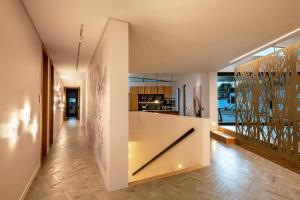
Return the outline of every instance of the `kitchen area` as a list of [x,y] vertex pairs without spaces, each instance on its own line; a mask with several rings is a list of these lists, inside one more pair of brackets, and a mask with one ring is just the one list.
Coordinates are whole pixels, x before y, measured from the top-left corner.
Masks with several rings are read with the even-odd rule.
[[173,74],[166,74],[162,75],[154,74],[131,74],[129,78],[129,107],[130,111],[139,111],[160,113],[167,114],[178,115],[178,107],[177,102],[178,95],[173,89]]

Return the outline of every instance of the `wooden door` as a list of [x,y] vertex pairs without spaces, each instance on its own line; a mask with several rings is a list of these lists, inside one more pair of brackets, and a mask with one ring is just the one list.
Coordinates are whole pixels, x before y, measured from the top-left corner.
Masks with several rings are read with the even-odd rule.
[[49,64],[51,64],[50,73],[50,96],[49,101],[50,99],[50,107],[49,111],[50,116],[49,125],[49,145],[52,146],[54,137],[53,132],[53,128],[54,124],[53,119],[54,121],[54,112],[53,108],[54,104],[54,67],[52,63]]
[[46,155],[47,155],[48,149],[48,140],[49,114],[49,110],[51,110],[52,109],[48,109],[49,97],[48,89],[49,87],[49,62],[48,57],[45,51],[43,51],[43,59],[42,78],[42,123],[41,150],[41,159],[43,162]]

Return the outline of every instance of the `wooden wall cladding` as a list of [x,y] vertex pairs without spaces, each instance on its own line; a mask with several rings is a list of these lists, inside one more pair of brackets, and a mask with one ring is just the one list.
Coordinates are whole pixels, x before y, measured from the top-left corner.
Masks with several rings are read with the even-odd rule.
[[235,74],[236,78],[236,119],[237,137],[241,144],[246,145],[260,152],[286,161],[294,166],[300,168],[300,75],[296,72],[300,65],[300,43],[299,43],[276,52],[270,55],[240,66],[236,68]]

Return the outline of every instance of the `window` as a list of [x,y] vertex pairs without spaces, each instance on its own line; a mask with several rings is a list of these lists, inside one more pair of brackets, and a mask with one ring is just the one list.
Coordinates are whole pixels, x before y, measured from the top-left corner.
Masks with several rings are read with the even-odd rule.
[[218,120],[219,124],[226,124],[230,125],[235,123],[235,80],[234,73],[218,73],[217,83],[218,91]]

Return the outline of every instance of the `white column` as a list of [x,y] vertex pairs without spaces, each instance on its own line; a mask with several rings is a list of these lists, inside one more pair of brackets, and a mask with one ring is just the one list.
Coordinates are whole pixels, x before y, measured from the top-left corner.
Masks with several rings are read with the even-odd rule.
[[110,20],[107,30],[109,33],[109,46],[108,61],[109,95],[109,140],[108,147],[109,177],[108,190],[117,190],[128,186],[128,128],[129,124],[128,113],[128,94],[129,48],[129,28],[128,23],[126,23],[114,20]]
[[218,130],[218,106],[217,81],[217,72],[209,72],[209,107],[210,125],[210,129],[213,130]]

